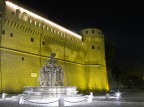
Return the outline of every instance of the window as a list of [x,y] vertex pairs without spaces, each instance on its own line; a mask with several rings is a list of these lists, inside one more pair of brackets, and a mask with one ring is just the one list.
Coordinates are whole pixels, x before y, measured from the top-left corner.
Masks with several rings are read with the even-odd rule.
[[54,33],[56,33],[56,30],[54,30]]
[[16,17],[20,19],[21,17],[21,12],[18,8],[16,11]]
[[53,31],[52,27],[51,29],[51,33]]
[[45,45],[45,41],[42,41],[42,45]]
[[86,34],[88,34],[88,31],[86,31]]
[[94,30],[92,30],[93,35],[94,34]]
[[101,35],[101,32],[98,32],[99,35]]
[[92,46],[92,50],[93,49],[96,47]]
[[34,24],[35,26],[37,22],[35,20]]
[[34,42],[34,38],[31,38],[31,42]]
[[13,37],[13,33],[10,33],[10,37]]
[[22,20],[27,21],[28,19],[27,13],[25,12],[23,12],[21,16]]
[[5,35],[5,30],[2,30],[2,34]]
[[39,23],[39,27],[41,27],[41,23]]
[[43,30],[45,27],[45,25],[43,25]]
[[32,19],[29,19],[29,22],[32,23]]
[[64,37],[67,37],[65,36],[67,35],[63,34]]
[[46,31],[47,30],[50,28],[46,27]]
[[24,57],[22,57],[23,62],[24,61]]

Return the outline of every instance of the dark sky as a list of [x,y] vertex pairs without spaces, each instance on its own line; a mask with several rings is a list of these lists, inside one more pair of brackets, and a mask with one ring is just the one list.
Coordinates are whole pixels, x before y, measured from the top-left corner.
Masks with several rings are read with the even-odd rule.
[[15,0],[18,1],[24,4],[33,9],[40,12],[48,17],[48,19],[64,27],[77,33],[79,31],[82,29],[87,28],[97,28],[102,30],[105,36],[105,40],[115,43],[117,48],[117,63],[126,64],[135,63],[140,65],[140,66],[144,65],[144,48],[143,50],[144,42],[144,10],[144,0],[97,0],[89,1],[91,0],[85,1],[87,0],[79,1],[72,1],[68,0],[64,2],[56,0],[50,0],[52,1],[44,0]]

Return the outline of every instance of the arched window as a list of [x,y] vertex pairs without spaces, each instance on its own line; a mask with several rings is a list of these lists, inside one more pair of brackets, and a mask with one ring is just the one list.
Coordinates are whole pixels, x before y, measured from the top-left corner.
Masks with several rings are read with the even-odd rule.
[[20,19],[21,17],[21,11],[18,9],[16,9],[16,17]]
[[29,18],[29,23],[33,23],[33,19],[31,18]]
[[28,19],[27,14],[28,13],[24,12],[22,14],[22,20],[27,21]]
[[38,26],[41,27],[42,24],[40,22]]

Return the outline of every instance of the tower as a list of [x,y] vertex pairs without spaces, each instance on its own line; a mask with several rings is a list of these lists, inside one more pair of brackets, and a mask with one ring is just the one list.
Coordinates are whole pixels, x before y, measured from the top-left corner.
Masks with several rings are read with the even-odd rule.
[[82,62],[84,67],[83,67],[85,72],[86,82],[87,87],[89,90],[93,90],[97,89],[102,90],[102,89],[106,90],[108,89],[107,74],[106,69],[105,54],[104,37],[104,36],[101,30],[93,28],[87,28],[89,29],[85,29],[81,30],[81,34],[83,38],[83,46],[85,50],[85,54]]
[[87,64],[94,64],[101,65],[105,65],[105,56],[104,52],[105,54],[104,40],[104,36],[101,30],[97,29],[87,28],[89,29],[85,29],[81,31],[83,38],[83,45],[87,53],[85,53],[84,62],[82,63]]

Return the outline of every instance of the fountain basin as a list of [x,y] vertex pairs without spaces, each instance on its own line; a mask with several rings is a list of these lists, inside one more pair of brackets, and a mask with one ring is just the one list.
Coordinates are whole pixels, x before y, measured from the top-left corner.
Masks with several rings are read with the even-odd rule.
[[77,94],[78,91],[75,89],[78,89],[74,86],[46,86],[42,87],[32,86],[27,86],[23,88],[25,89],[24,90],[23,93],[19,95],[19,98],[21,98],[26,102],[22,102],[26,104],[32,103],[39,104],[48,104],[50,103],[54,105],[58,105],[59,100],[62,98],[63,98],[66,105],[69,104],[73,103],[74,102],[78,103],[81,102],[86,102],[87,98],[87,96],[84,96],[80,94]]
[[42,95],[47,95],[52,96],[50,95],[55,96],[71,96],[76,95],[78,91],[76,90],[77,88],[73,86],[46,86],[42,87],[32,86],[26,86],[25,88],[24,86],[24,89],[23,93],[27,95],[33,95],[37,96]]

